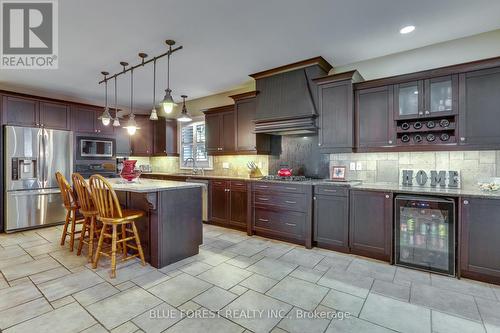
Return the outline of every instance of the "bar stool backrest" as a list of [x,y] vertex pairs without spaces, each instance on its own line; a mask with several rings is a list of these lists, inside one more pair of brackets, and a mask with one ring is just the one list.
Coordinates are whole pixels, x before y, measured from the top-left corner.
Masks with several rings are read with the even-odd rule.
[[109,182],[105,178],[100,175],[93,175],[90,179],[90,187],[93,201],[96,206],[98,212],[99,218],[103,219],[112,218],[119,218],[123,217],[121,207],[118,199],[114,190]]
[[72,176],[73,185],[77,196],[81,211],[88,212],[95,211],[93,200],[91,196],[90,187],[89,185],[79,173],[73,173]]
[[72,188],[62,173],[58,172],[57,171],[55,175],[58,183],[65,208],[69,209],[74,208],[77,206],[77,202]]

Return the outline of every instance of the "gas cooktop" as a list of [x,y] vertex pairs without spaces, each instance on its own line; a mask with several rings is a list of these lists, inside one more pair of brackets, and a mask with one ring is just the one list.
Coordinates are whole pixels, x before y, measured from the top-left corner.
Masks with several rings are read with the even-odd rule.
[[283,177],[275,175],[269,175],[261,178],[261,180],[274,181],[285,181],[292,182],[309,181],[312,179],[304,176],[293,176]]

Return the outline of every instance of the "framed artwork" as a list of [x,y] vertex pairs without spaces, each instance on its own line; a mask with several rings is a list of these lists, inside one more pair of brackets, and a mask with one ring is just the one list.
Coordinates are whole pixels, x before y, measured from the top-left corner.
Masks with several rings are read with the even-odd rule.
[[331,179],[335,180],[339,180],[341,181],[345,180],[346,172],[346,167],[344,166],[332,166],[331,169]]

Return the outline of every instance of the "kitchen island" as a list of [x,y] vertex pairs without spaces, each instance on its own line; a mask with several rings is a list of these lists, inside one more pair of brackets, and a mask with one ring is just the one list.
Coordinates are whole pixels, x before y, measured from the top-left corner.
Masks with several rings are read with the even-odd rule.
[[108,180],[112,185],[117,194],[121,205],[125,208],[143,210],[146,214],[136,223],[140,236],[146,260],[154,267],[161,268],[191,256],[198,254],[199,248],[202,243],[202,190],[203,184],[184,182],[144,179],[140,178],[138,182],[126,183],[118,179],[112,179]]

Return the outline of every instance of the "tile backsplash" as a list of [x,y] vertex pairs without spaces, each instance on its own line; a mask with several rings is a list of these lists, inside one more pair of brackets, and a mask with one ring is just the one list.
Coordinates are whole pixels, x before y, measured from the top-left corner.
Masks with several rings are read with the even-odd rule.
[[[462,188],[474,187],[480,178],[496,177],[500,177],[500,151],[454,151],[450,152],[413,152],[391,153],[352,153],[330,154],[330,166],[347,166],[347,179],[352,180],[361,180],[365,182],[378,182],[399,183],[400,170],[406,169],[417,170],[455,170],[460,172],[461,176]],[[361,163],[362,170],[358,171],[353,171],[349,170],[351,162]]]
[[[248,162],[252,161],[261,166],[261,171],[264,175],[268,175],[269,163],[269,157],[262,155],[232,155],[228,156],[213,156],[213,170],[205,170],[205,174],[209,175],[228,176],[234,176],[245,177],[249,175],[249,171],[247,167]],[[131,157],[131,159],[138,159],[137,165],[150,163],[154,172],[164,172],[168,173],[187,172],[190,170],[180,168],[178,157],[153,157],[149,158],[139,157]],[[224,163],[227,163],[228,168],[224,168]]]

